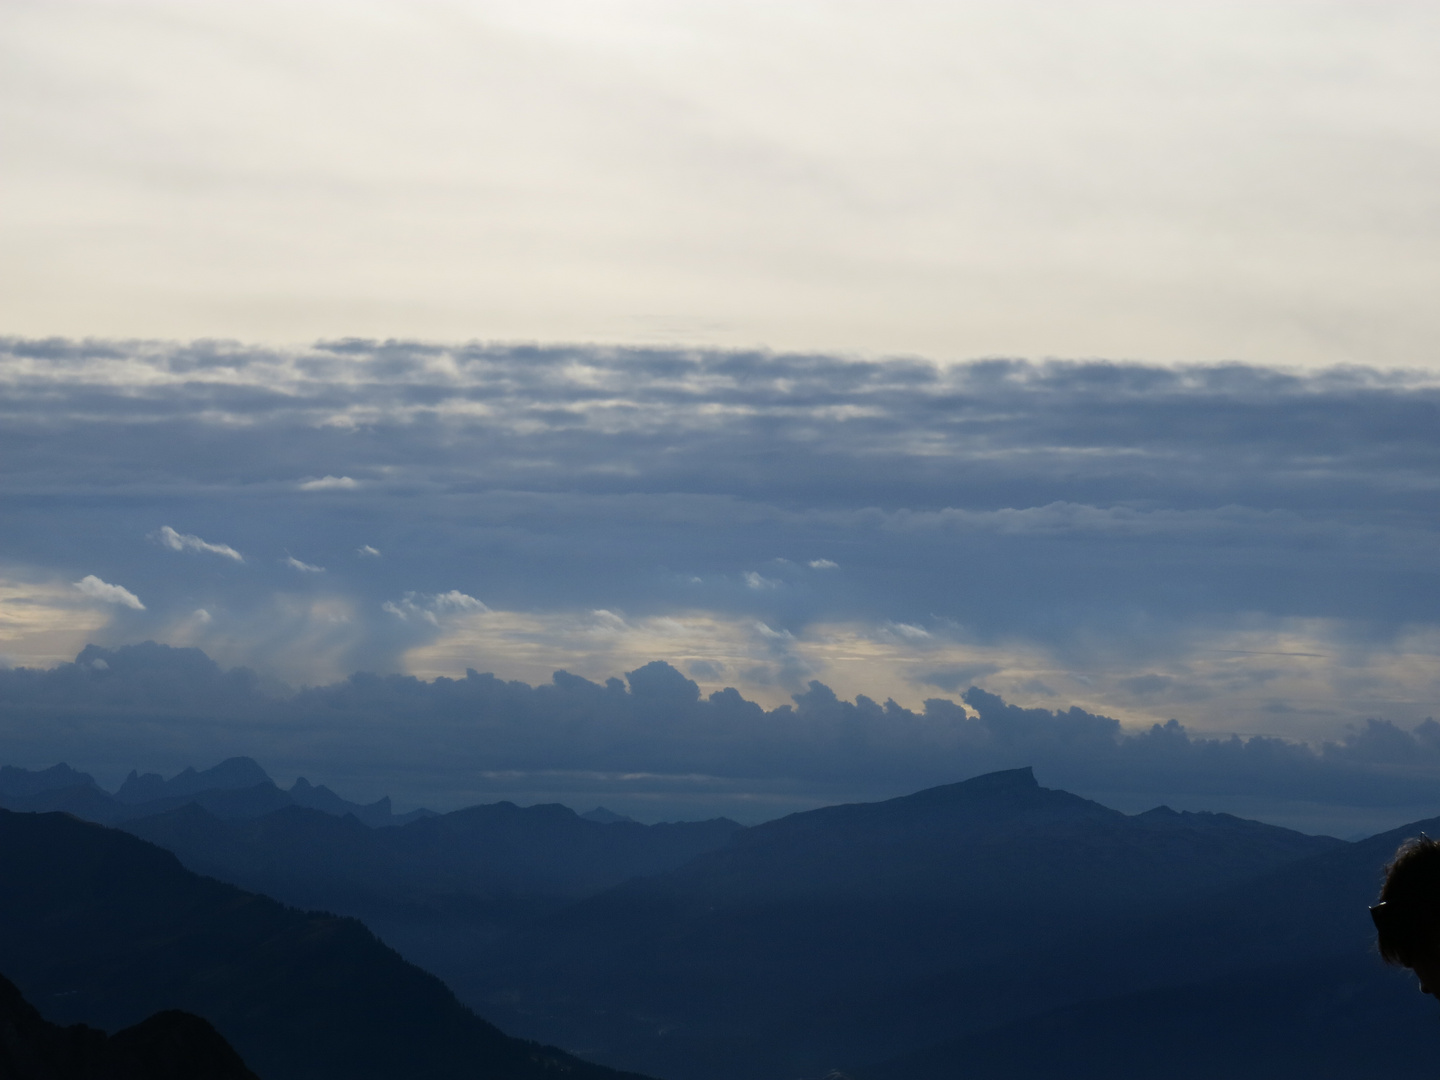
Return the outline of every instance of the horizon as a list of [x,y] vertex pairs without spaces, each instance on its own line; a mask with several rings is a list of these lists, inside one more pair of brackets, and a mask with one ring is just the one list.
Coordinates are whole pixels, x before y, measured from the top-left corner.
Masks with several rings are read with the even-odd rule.
[[[200,650],[147,643],[110,650],[88,645],[73,662],[48,669],[0,669],[0,730],[9,731],[10,765],[35,770],[62,763],[94,775],[103,789],[117,789],[128,772],[170,774],[239,756],[261,762],[267,774],[323,784],[359,804],[390,796],[402,813],[421,807],[442,812],[495,801],[607,808],[646,822],[726,817],[751,825],[826,805],[884,800],[998,771],[1037,768],[1042,782],[1132,815],[1165,805],[1175,810],[1226,813],[1311,834],[1355,840],[1440,813],[1431,776],[1440,763],[1440,725],[1428,719],[1410,731],[1382,720],[1320,746],[1263,736],[1218,738],[1169,721],[1138,730],[1075,707],[1053,711],[1019,706],[976,686],[952,697],[929,698],[918,712],[862,696],[847,702],[818,680],[770,711],[728,688],[708,694],[665,661],[653,661],[603,685],[562,671],[537,686],[472,670],[459,680],[357,672],[330,685],[292,689],[242,668],[224,669]],[[62,732],[50,731],[47,717],[66,716]],[[445,746],[443,769],[428,748]]]

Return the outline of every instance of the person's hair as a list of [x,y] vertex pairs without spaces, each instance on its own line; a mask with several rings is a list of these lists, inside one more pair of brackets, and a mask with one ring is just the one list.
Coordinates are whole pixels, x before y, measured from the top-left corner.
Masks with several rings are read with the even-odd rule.
[[1413,960],[1440,950],[1440,843],[1423,834],[1404,841],[1385,870],[1385,878],[1378,901],[1384,905],[1375,918],[1378,934],[1377,944],[1380,953],[1387,963],[1413,967]]

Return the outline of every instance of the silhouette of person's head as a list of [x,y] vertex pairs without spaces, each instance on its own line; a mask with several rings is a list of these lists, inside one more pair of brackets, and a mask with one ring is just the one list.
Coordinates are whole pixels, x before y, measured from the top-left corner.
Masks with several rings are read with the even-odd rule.
[[1378,949],[1386,962],[1410,968],[1419,978],[1421,992],[1440,998],[1440,843],[1422,834],[1403,843],[1388,866],[1378,903],[1369,909],[1378,933]]

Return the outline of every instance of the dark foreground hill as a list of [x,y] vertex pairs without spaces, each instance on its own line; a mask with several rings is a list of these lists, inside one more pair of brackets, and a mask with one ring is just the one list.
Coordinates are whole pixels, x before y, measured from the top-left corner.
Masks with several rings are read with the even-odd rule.
[[204,1019],[177,1010],[160,1013],[113,1035],[82,1025],[63,1027],[46,1022],[13,984],[0,976],[0,1076],[8,1080],[258,1080],[234,1050]]
[[[732,843],[668,873],[631,882],[508,935],[471,973],[443,971],[451,985],[512,1029],[585,1050],[589,1057],[682,1080],[788,1080],[861,1064],[1077,1004],[1224,974],[1246,960],[1198,938],[1191,949],[1171,916],[1208,896],[1349,845],[1221,815],[1157,811],[1130,817],[1068,793],[1040,788],[1029,771],[1017,769],[876,804],[840,806],[799,814],[737,833]],[[1136,939],[1168,941],[1176,948],[1135,948]]]
[[174,856],[134,837],[60,814],[0,813],[0,966],[32,1002],[59,1023],[83,1023],[109,1030],[129,1027],[157,1012],[179,1008],[208,1020],[264,1080],[391,1080],[395,1077],[453,1078],[618,1080],[618,1074],[541,1045],[510,1038],[460,1004],[439,980],[405,962],[356,920],[297,910],[186,871]]

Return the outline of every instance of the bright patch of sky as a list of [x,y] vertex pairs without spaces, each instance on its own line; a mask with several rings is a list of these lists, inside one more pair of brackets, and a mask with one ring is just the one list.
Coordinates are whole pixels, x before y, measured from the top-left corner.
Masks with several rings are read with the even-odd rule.
[[1435,365],[1440,167],[1440,8],[1421,2],[938,0],[724,0],[373,0],[363,3],[49,0],[0,6],[0,328],[20,334],[297,342],[332,337],[692,343],[957,359],[996,355],[1134,358],[1152,362],[1239,360],[1268,365]]

